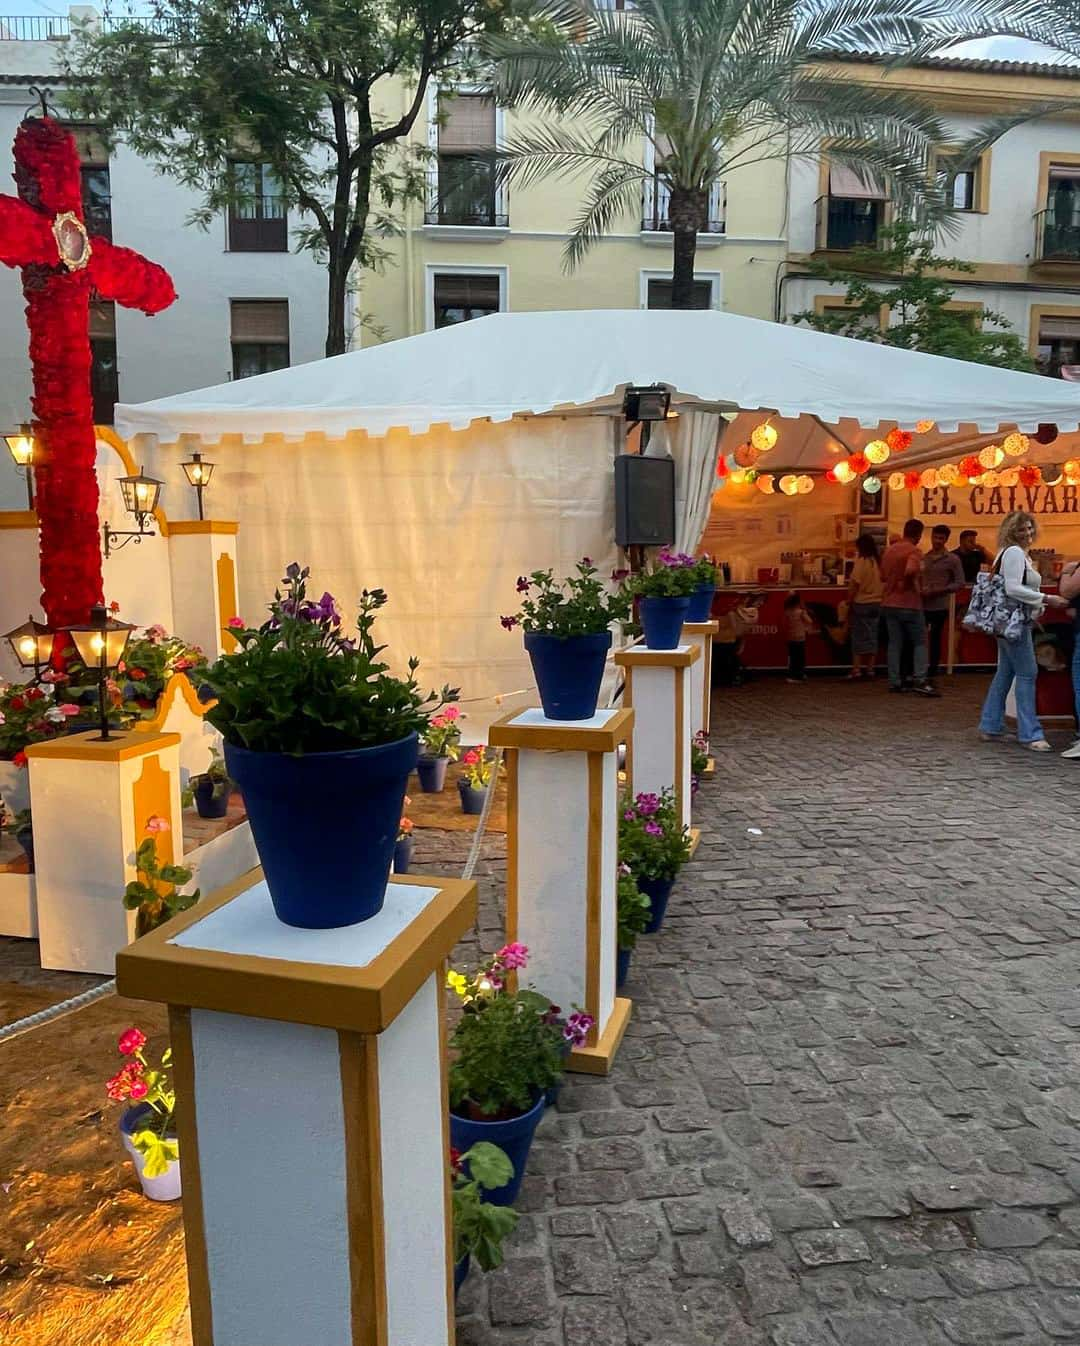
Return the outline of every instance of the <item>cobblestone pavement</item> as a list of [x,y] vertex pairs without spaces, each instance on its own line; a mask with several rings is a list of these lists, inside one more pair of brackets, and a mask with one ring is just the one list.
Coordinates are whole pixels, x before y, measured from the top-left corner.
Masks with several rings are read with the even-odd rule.
[[[719,771],[697,798],[703,845],[676,888],[664,932],[641,940],[631,973],[632,1025],[610,1078],[571,1077],[538,1134],[520,1206],[524,1213],[504,1268],[486,1277],[472,1273],[459,1298],[458,1346],[926,1346],[1080,1342],[1080,848],[1071,834],[1080,766],[974,737],[980,679],[957,679],[940,703],[885,696],[884,688],[762,683],[717,697],[713,742]],[[499,837],[483,862],[482,946],[498,944]],[[445,856],[425,856],[444,871],[462,843],[452,838]]]

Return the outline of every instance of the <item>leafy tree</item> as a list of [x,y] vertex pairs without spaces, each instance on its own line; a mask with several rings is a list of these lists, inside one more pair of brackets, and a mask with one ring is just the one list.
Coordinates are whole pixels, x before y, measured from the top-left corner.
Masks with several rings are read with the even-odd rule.
[[1049,37],[1068,20],[1037,0],[956,0],[948,6],[916,0],[638,0],[627,12],[601,6],[600,0],[543,0],[537,16],[546,22],[527,36],[501,34],[488,39],[485,50],[498,62],[496,89],[504,100],[536,115],[535,123],[511,136],[501,157],[504,174],[523,183],[584,173],[590,181],[563,258],[572,269],[616,220],[637,211],[649,173],[641,149],[649,141],[655,153],[658,179],[670,191],[669,220],[673,236],[673,307],[691,308],[697,234],[706,225],[710,188],[741,167],[770,160],[817,156],[828,141],[830,159],[849,165],[864,178],[887,177],[895,199],[922,202],[933,214],[944,205],[929,171],[930,153],[951,139],[928,105],[883,83],[836,77],[820,64],[831,52],[876,51],[915,57],[959,39],[988,31]]
[[344,352],[348,279],[353,266],[376,267],[387,257],[378,237],[396,228],[396,208],[423,195],[425,151],[405,142],[424,104],[429,81],[462,70],[472,43],[511,22],[517,0],[154,0],[152,16],[112,19],[104,27],[84,26],[65,58],[71,88],[66,100],[73,116],[99,124],[109,138],[120,136],[138,153],[203,195],[206,203],[194,218],[204,226],[242,192],[229,165],[238,158],[266,163],[288,201],[305,215],[300,242],[328,267],[327,356]]
[[[844,286],[845,308],[834,307],[821,314],[807,311],[793,318],[823,332],[875,341],[887,345],[1029,372],[1035,367],[1024,344],[1001,315],[985,309],[979,314],[947,307],[955,301],[955,289],[945,272],[975,273],[976,265],[959,259],[936,256],[934,238],[908,221],[899,221],[880,230],[880,245],[852,248],[847,265],[838,268],[827,261],[810,263],[807,268],[814,277]],[[882,329],[879,318],[883,307],[888,307],[890,322]]]

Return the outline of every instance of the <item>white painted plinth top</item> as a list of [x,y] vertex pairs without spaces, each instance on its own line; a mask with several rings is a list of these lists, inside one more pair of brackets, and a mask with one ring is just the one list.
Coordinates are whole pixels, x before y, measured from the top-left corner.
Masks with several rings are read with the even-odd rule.
[[168,943],[185,948],[340,967],[363,968],[383,953],[441,891],[438,887],[388,885],[385,905],[376,916],[354,925],[322,930],[301,929],[284,924],[275,915],[267,885],[264,879],[176,934]]
[[571,720],[548,719],[540,708],[528,708],[506,722],[516,727],[591,729],[604,729],[619,712],[618,708],[599,709],[589,719]]

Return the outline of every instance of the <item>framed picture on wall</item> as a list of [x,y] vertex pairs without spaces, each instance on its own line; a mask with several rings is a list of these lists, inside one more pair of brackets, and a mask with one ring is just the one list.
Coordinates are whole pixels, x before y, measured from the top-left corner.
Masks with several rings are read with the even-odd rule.
[[886,502],[888,488],[883,485],[877,493],[869,493],[864,489],[859,490],[859,511],[862,519],[878,519],[885,518],[887,513]]

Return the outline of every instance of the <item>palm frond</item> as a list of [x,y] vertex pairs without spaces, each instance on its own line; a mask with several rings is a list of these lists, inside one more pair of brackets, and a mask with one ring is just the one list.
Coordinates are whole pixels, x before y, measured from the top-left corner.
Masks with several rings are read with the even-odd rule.
[[564,268],[569,271],[577,267],[591,248],[604,234],[608,233],[615,222],[640,205],[640,174],[627,171],[632,165],[610,165],[596,174],[589,187],[581,211],[575,221],[563,252]]

